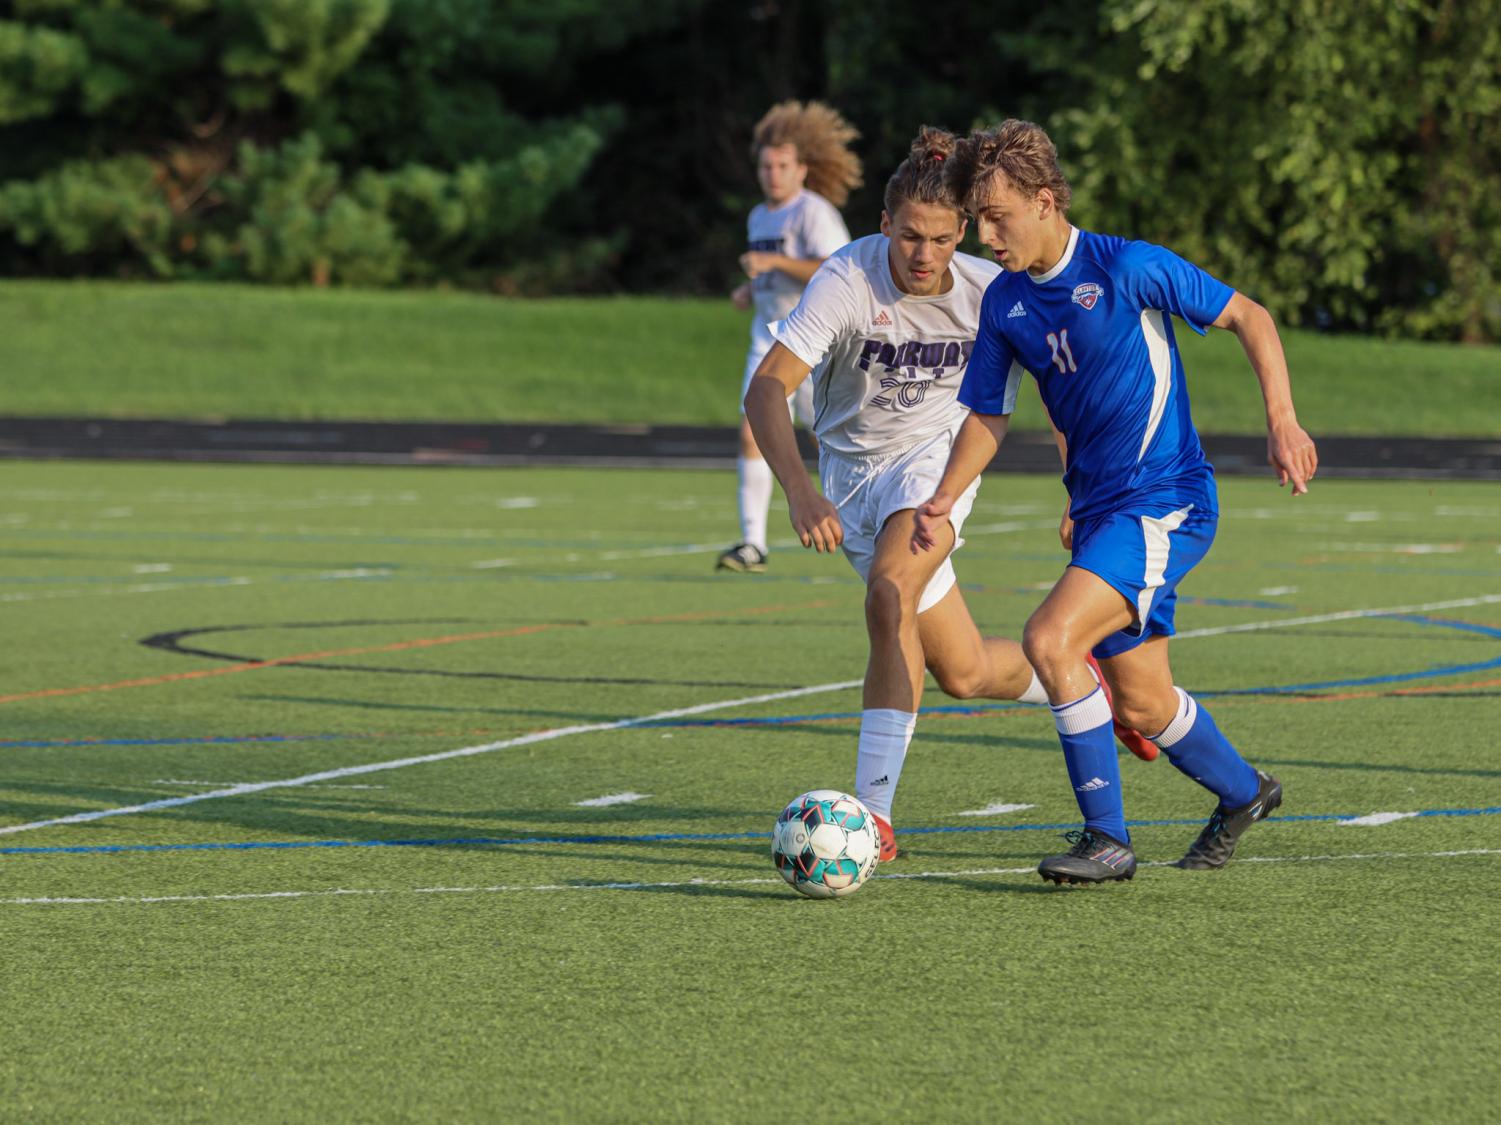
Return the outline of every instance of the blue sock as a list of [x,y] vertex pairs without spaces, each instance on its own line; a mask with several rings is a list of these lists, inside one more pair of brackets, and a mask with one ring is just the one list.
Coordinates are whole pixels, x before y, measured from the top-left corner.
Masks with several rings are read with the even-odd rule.
[[1248,804],[1255,799],[1260,787],[1256,770],[1245,761],[1221,732],[1208,712],[1183,690],[1175,687],[1179,700],[1179,710],[1176,718],[1159,734],[1152,739],[1165,753],[1177,769],[1217,795],[1224,806],[1234,808]]
[[1129,843],[1129,835],[1125,825],[1118,759],[1110,709],[1102,689],[1097,687],[1092,693],[1080,700],[1052,709],[1070,780],[1087,828],[1103,833],[1122,843]]

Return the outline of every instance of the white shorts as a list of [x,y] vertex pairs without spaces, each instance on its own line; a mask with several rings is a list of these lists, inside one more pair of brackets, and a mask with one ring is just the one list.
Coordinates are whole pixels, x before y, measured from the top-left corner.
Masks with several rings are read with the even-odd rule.
[[[748,351],[741,392],[741,412],[744,413],[744,399],[755,372],[775,341],[765,324],[755,320],[752,326],[750,347]],[[812,376],[802,382],[788,400],[789,413],[795,423],[800,423],[807,428],[812,427],[814,417]]]
[[[917,508],[933,496],[948,461],[953,435],[945,430],[913,447],[891,455],[848,456],[823,448],[820,458],[820,474],[823,493],[837,507],[844,533],[843,550],[854,569],[866,581],[874,559],[877,538],[886,521],[898,511]],[[950,552],[928,583],[918,602],[919,614],[935,606],[956,583]],[[980,484],[978,476],[955,504],[949,518],[956,535],[953,551],[964,545],[959,533],[972,507]]]

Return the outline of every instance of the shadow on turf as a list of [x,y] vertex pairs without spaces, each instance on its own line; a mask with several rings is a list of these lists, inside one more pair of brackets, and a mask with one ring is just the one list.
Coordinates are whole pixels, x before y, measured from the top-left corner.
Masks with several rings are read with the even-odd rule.
[[[132,814],[133,821],[147,820],[154,828],[141,843],[194,843],[179,830],[187,823],[274,834],[288,841],[425,841],[416,845],[390,844],[391,850],[413,847],[605,862],[616,861],[684,869],[686,854],[692,854],[692,866],[744,871],[746,857],[765,857],[770,838],[705,842],[701,840],[605,840],[593,845],[553,843],[548,837],[631,835],[630,829],[643,822],[728,820],[739,826],[755,818],[744,809],[681,809],[633,806],[605,819],[597,811],[489,810],[459,814],[451,810],[383,808],[347,798],[315,796],[284,789],[272,792],[257,804],[235,808],[233,802],[214,802]],[[18,822],[65,816],[77,811],[79,805],[129,806],[185,794],[164,788],[84,787],[60,783],[12,781],[5,788],[37,796],[37,801],[0,800],[0,820]],[[501,845],[473,842],[477,838],[526,839],[535,836],[537,842]],[[94,826],[85,824],[75,826],[87,832]],[[180,828],[169,837],[162,829]],[[94,823],[102,829],[109,819]]]
[[[587,712],[518,708],[499,708],[476,706],[457,707],[422,704],[403,704],[357,699],[279,695],[246,695],[239,697],[249,701],[324,707],[350,708],[354,710],[411,713],[457,715],[496,715],[552,718],[576,722],[611,722],[619,720],[617,715]],[[456,737],[462,737],[462,732],[456,732]]]

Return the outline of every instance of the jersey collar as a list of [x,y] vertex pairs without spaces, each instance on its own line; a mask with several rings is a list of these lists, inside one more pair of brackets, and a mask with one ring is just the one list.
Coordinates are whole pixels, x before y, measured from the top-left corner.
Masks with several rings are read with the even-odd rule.
[[1079,229],[1070,225],[1070,235],[1064,252],[1059,260],[1053,267],[1043,274],[1035,276],[1028,272],[1027,276],[1037,285],[1045,284],[1057,278],[1069,266],[1075,251],[1079,234]]

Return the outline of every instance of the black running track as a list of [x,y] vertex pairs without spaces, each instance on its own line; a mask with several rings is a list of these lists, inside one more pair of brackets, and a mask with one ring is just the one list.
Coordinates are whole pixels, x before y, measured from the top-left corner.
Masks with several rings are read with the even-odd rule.
[[[232,421],[205,422],[28,417],[0,418],[0,457],[290,463],[485,466],[609,466],[719,468],[732,466],[738,449],[735,428],[631,425],[564,425],[488,423]],[[1320,476],[1363,478],[1501,480],[1501,439],[1470,439],[1327,437],[1319,439]],[[990,471],[1057,473],[1059,464],[1050,434],[1020,431],[1010,435]],[[1211,460],[1220,474],[1266,473],[1265,439],[1257,436],[1207,434],[1202,439]],[[816,457],[807,435],[800,433],[805,458]]]

